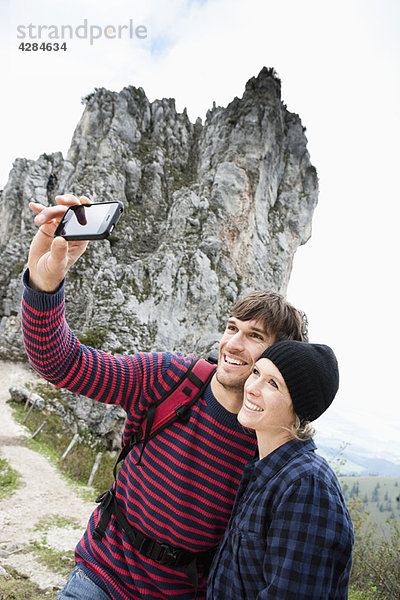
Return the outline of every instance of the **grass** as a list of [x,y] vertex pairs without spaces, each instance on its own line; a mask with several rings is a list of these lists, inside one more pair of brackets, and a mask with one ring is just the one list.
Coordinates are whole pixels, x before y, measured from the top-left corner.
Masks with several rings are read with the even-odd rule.
[[0,500],[11,495],[21,484],[21,480],[19,475],[17,471],[10,467],[8,463],[5,458],[0,458]]
[[[72,570],[74,566],[74,551],[58,551],[50,547],[47,543],[47,534],[51,528],[73,527],[81,530],[81,527],[77,521],[73,519],[69,519],[52,515],[41,520],[35,527],[35,531],[39,533],[39,539],[31,541],[25,552],[33,552],[39,562],[40,562],[55,573],[62,575],[66,577]],[[0,600],[42,600],[46,597],[55,598],[55,591],[47,589],[43,590],[31,581],[28,576],[23,575],[13,568],[7,565],[4,565],[7,575],[0,577]]]
[[31,541],[31,545],[39,561],[52,571],[64,575],[68,575],[74,567],[74,551],[59,551],[49,546],[47,542],[47,534],[51,528],[55,528],[72,527],[77,529],[77,538],[81,536],[82,529],[77,520],[52,515],[43,519],[35,526],[35,530],[41,533],[40,539],[35,541]]
[[[44,454],[50,459],[67,478],[71,482],[86,487],[97,453],[103,449],[103,455],[92,485],[94,493],[81,487],[79,493],[89,500],[93,500],[95,496],[109,488],[113,480],[112,470],[115,460],[99,443],[96,439],[87,432],[82,432],[79,440],[65,458],[61,460],[63,454],[69,445],[73,436],[72,431],[65,431],[65,424],[59,415],[47,408],[42,411],[33,410],[25,425],[31,433],[35,432],[45,420],[46,424],[37,437],[28,441],[31,448]],[[21,424],[26,416],[23,404],[12,403],[14,418]],[[44,395],[39,391],[40,395]]]
[[358,498],[363,504],[365,510],[370,514],[371,520],[377,527],[377,531],[384,535],[387,530],[386,522],[388,518],[395,519],[400,523],[400,490],[400,477],[391,477],[369,476],[367,477],[339,477],[343,492],[347,503],[353,498]]
[[391,600],[395,598],[400,598],[400,525],[396,519],[388,519],[384,533],[371,519],[371,515],[366,511],[362,500],[358,497],[352,497],[348,504],[354,527],[355,535],[355,544],[353,550],[353,561],[351,579],[352,590],[360,594],[354,598],[365,598],[369,600]]
[[0,577],[0,600],[43,600],[47,597],[54,597],[56,593],[42,590],[36,585],[30,581],[28,577],[20,574],[14,569],[8,566],[4,567],[7,572],[7,576]]
[[[27,439],[27,446],[44,454],[59,470],[74,487],[76,492],[86,500],[93,501],[95,497],[109,487],[113,479],[112,471],[115,460],[101,445],[96,438],[85,431],[80,431],[80,438],[63,461],[61,457],[70,443],[73,436],[72,430],[68,430],[60,416],[54,411],[54,400],[63,405],[61,391],[48,384],[38,384],[33,390],[46,400],[46,407],[43,411],[33,410],[25,424],[28,432],[34,433],[45,420],[47,424],[34,439]],[[33,552],[36,556],[37,560],[56,573],[67,576],[74,567],[74,551],[59,551],[51,547],[47,542],[47,533],[53,527],[77,527],[77,539],[81,536],[82,528],[76,521],[52,515],[40,521],[35,528],[38,533],[24,552]],[[42,600],[47,597],[54,598],[56,594],[55,590],[42,590],[26,576],[6,565],[7,576],[0,576],[0,600]],[[0,458],[0,498],[8,495],[20,485],[19,474],[11,468],[5,460]],[[23,404],[10,402],[15,420],[22,424],[27,414]],[[92,485],[92,489],[86,486],[97,454],[101,449],[103,453],[102,459]]]
[[349,594],[348,599],[351,600],[379,600],[378,595],[377,597],[376,591],[372,590],[371,592],[361,591],[355,589],[351,587],[349,590]]

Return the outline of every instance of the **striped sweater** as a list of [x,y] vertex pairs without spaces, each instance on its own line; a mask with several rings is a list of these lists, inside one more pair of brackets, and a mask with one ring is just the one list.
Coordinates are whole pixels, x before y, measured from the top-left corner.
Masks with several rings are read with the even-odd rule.
[[[190,410],[190,418],[186,423],[175,422],[147,443],[140,464],[136,465],[142,445],[135,446],[124,462],[118,476],[116,496],[118,504],[132,526],[158,541],[197,552],[206,550],[219,542],[227,525],[243,470],[248,461],[255,457],[256,439],[240,426],[235,415],[226,411],[214,397],[209,385],[202,397]],[[139,353],[132,355],[115,356],[82,345],[68,326],[64,316],[64,289],[52,294],[35,292],[25,285],[22,307],[22,323],[25,347],[33,368],[49,382],[101,402],[119,404],[127,413],[122,442],[138,430],[149,406],[173,386],[193,361],[193,357],[175,353]],[[130,544],[126,534],[112,516],[102,541],[94,541],[92,533],[98,522],[100,509],[96,508],[90,518],[86,531],[76,547],[76,562],[94,582],[107,592],[113,600],[166,599],[193,600],[196,593],[183,567],[172,568],[155,562],[138,553]],[[205,599],[207,573],[200,569],[197,599]]]

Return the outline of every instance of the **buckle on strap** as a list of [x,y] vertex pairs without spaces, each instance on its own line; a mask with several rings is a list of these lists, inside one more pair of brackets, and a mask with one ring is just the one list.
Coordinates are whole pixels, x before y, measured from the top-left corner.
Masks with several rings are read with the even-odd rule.
[[113,493],[114,492],[110,489],[100,495],[95,501],[100,504],[101,509],[101,515],[97,525],[93,531],[92,535],[93,539],[97,541],[101,541],[103,537],[112,513],[112,502],[114,497]]
[[173,547],[166,543],[160,543],[138,531],[134,546],[139,553],[159,564],[174,567],[187,565],[194,561],[199,564],[208,569],[217,550],[217,545],[203,552],[193,552],[177,547]]
[[154,552],[155,548],[153,548],[152,555],[156,554],[155,557],[150,555],[149,557],[159,564],[163,565],[174,566],[178,558],[180,551],[166,544],[157,544],[157,553]]
[[143,536],[143,540],[137,537],[138,544],[134,546],[138,551],[141,554],[161,565],[174,566],[181,555],[180,549],[172,547],[165,543],[160,543],[153,539],[147,536]]
[[113,498],[113,491],[110,489],[104,492],[96,498],[95,502],[100,504],[101,508],[106,510],[109,506]]

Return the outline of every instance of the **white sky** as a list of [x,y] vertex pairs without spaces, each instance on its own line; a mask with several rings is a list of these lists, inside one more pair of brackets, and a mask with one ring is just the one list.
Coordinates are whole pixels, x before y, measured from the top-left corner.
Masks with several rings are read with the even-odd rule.
[[[63,151],[64,157],[83,109],[81,98],[98,86],[118,91],[128,84],[143,87],[149,99],[174,96],[179,111],[186,107],[191,118],[203,117],[213,101],[224,106],[243,93],[246,81],[266,66],[275,68],[282,80],[282,97],[289,110],[298,113],[307,129],[308,149],[320,179],[320,199],[314,217],[312,238],[296,255],[287,298],[308,313],[312,341],[327,343],[335,349],[341,368],[341,388],[334,405],[317,424],[319,430],[346,442],[358,441],[380,453],[400,459],[399,362],[399,297],[398,272],[400,208],[397,176],[399,169],[399,112],[400,4],[395,0],[212,0],[113,0],[71,0],[67,3],[56,0],[0,0],[1,69],[0,124],[1,128],[0,187],[4,186],[15,157],[37,158],[43,152]],[[23,52],[18,49],[17,25],[82,25],[86,18],[88,26],[125,25],[144,25],[148,32],[147,39],[100,39],[91,44],[85,39],[67,40],[66,52]]]

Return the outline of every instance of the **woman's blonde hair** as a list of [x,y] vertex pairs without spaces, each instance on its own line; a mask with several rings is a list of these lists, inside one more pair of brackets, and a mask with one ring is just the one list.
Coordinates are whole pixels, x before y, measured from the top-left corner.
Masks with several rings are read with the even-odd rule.
[[315,430],[311,423],[308,421],[301,420],[299,416],[295,414],[295,421],[291,427],[285,428],[290,434],[292,438],[301,441],[306,441],[311,438],[315,435]]

